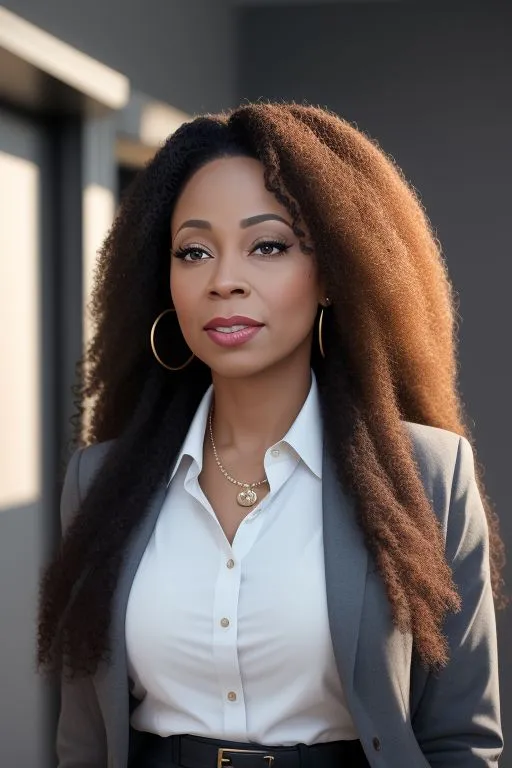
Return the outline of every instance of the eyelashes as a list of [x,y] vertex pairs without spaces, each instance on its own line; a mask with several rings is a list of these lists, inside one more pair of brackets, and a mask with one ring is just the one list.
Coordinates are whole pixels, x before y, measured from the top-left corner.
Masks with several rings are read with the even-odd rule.
[[[190,246],[186,247],[181,247],[175,250],[171,251],[173,257],[182,260],[186,260],[187,255],[198,254],[205,254],[209,257],[211,256],[201,248],[194,246]],[[205,259],[199,258],[197,259],[191,258],[187,261],[201,261]]]
[[[255,254],[262,258],[273,259],[289,250],[292,245],[283,240],[274,238],[272,239],[266,239],[255,244],[250,251],[250,254]],[[181,247],[171,251],[172,256],[180,260],[190,262],[201,262],[212,258],[211,254],[204,248],[196,245]],[[267,250],[267,253],[256,253],[263,249]],[[270,251],[277,250],[277,253],[268,253],[269,248]],[[198,255],[198,259],[193,257]]]
[[[283,240],[275,239],[269,239],[261,242],[257,244],[251,252],[252,253],[263,248],[269,248],[278,250],[278,254],[284,253],[292,247]],[[260,255],[267,258],[272,258],[277,254],[265,254],[261,253]]]

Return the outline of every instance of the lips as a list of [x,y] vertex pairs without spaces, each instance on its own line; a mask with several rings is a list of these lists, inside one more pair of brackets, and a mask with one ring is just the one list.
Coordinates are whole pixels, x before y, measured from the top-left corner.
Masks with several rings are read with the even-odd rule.
[[217,317],[212,319],[204,326],[204,330],[214,330],[220,332],[235,332],[248,327],[261,327],[263,324],[249,317],[241,316],[236,315],[228,318],[222,317]]
[[237,348],[248,343],[256,336],[260,333],[263,324],[245,316],[236,315],[228,318],[221,317],[217,317],[208,322],[204,329],[210,340],[218,346],[227,350]]

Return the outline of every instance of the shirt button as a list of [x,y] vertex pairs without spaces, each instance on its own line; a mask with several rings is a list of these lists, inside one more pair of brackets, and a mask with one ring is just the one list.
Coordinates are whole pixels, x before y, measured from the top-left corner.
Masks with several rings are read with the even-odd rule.
[[230,625],[229,619],[225,618],[222,618],[220,622],[221,626],[226,628]]
[[380,751],[381,747],[381,743],[378,737],[374,737],[372,741],[373,746],[376,751]]
[[280,454],[280,450],[278,449],[272,449],[271,451],[271,455],[276,458],[279,457]]
[[235,563],[233,559],[229,559],[228,561],[227,559],[226,565],[228,569],[232,569],[234,567]]
[[234,691],[230,691],[227,695],[228,700],[232,702],[236,701],[237,697],[236,693]]

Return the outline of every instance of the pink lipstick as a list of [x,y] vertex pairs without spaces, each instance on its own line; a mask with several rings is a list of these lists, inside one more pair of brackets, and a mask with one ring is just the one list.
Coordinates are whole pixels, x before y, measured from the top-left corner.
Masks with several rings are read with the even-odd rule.
[[252,339],[264,325],[251,318],[236,315],[228,318],[217,317],[208,322],[204,328],[212,341],[220,346],[227,347],[234,347],[245,343]]

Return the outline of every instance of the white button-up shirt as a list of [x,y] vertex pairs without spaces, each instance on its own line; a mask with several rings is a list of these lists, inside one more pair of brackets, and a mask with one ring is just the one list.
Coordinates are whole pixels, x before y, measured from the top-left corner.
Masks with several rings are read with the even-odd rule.
[[129,674],[134,683],[133,694],[141,701],[131,716],[132,727],[161,735],[186,734],[272,745],[310,744],[357,737],[335,665],[326,604],[322,519],[322,430],[316,381],[312,373],[312,387],[301,410],[285,437],[266,451],[264,465],[270,492],[240,524],[231,546],[197,480],[202,468],[203,445],[213,387],[206,392],[194,417],[171,476],[168,492],[131,589],[126,613],[126,637]]

